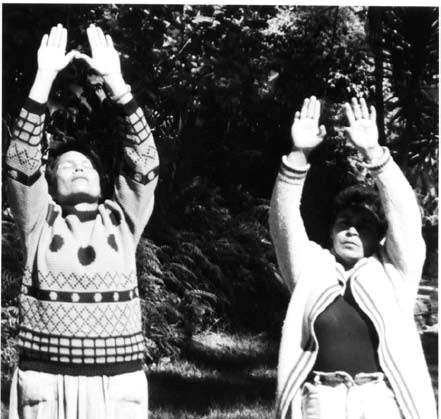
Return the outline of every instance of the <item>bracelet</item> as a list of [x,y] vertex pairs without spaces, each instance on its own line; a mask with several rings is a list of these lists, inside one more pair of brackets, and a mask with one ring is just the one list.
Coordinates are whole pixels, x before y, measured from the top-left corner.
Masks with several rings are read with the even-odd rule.
[[390,160],[391,159],[391,155],[389,149],[386,147],[382,147],[383,151],[383,154],[380,158],[376,159],[376,161],[368,163],[364,163],[364,166],[371,171],[378,171],[384,167]]
[[130,93],[131,93],[131,87],[128,85],[126,85],[126,89],[123,92],[118,95],[113,95],[109,98],[112,100],[116,102],[120,101],[123,97]]

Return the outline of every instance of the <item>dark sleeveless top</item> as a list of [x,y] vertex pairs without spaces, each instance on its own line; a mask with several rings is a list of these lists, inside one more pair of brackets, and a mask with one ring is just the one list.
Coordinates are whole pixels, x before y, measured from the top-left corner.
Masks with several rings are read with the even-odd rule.
[[344,371],[353,376],[358,373],[363,372],[369,373],[381,371],[377,355],[378,341],[378,336],[371,321],[358,306],[353,296],[348,282],[344,295],[336,298],[317,318],[314,325],[314,329],[319,345],[318,355],[313,370],[327,372]]

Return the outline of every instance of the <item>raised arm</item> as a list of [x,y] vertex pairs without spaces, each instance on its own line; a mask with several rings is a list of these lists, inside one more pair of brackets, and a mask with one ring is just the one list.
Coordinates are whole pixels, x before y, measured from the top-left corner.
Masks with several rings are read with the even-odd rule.
[[112,99],[122,106],[125,117],[125,132],[122,133],[124,154],[124,160],[121,166],[121,170],[115,185],[115,198],[124,210],[128,221],[137,242],[153,210],[154,192],[158,180],[159,160],[153,137],[142,110],[136,103],[131,93],[131,89],[124,80],[122,75],[119,55],[115,48],[111,37],[104,34],[100,28],[92,24],[87,30],[88,37],[92,53],[92,57],[80,53],[78,57],[83,59],[103,77],[112,94]]
[[41,172],[42,161],[41,144],[45,115],[46,103],[54,80],[57,75],[71,60],[77,52],[73,51],[66,54],[67,32],[60,23],[56,27],[52,27],[50,33],[43,36],[38,53],[38,70],[28,98],[17,119],[12,131],[13,135],[6,156],[6,162],[8,177],[8,198],[16,221],[24,240],[29,239],[30,234],[35,232],[37,227],[44,218],[49,200],[47,184]]
[[323,139],[326,133],[324,125],[319,127],[320,103],[313,95],[310,99],[305,99],[301,111],[296,112],[291,131],[293,146],[291,153],[283,157],[280,170],[276,180],[272,196],[269,217],[270,231],[275,248],[280,271],[287,287],[292,290],[301,275],[302,267],[310,263],[313,251],[318,245],[308,239],[300,212],[300,204],[303,186],[309,166],[308,161],[309,154]]
[[412,281],[411,288],[415,291],[420,278],[425,255],[425,246],[421,231],[421,216],[414,192],[403,174],[391,157],[388,149],[379,145],[378,140],[378,133],[375,108],[371,106],[369,110],[364,99],[359,102],[354,98],[351,105],[347,103],[344,105],[349,124],[346,130],[348,138],[364,157],[367,167],[373,176],[378,187],[388,226],[384,248],[386,256],[393,265],[402,273],[402,277]]

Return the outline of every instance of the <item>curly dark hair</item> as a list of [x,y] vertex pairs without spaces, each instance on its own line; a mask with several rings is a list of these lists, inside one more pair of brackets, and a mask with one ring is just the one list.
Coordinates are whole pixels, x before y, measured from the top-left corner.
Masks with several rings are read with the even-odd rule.
[[377,223],[377,227],[379,236],[384,237],[387,230],[387,222],[379,195],[377,191],[371,187],[362,184],[358,184],[347,187],[338,193],[334,200],[333,207],[333,222],[334,222],[338,214],[342,211],[349,208],[357,210],[368,210],[373,216]]
[[54,199],[56,195],[56,169],[59,158],[68,151],[76,151],[84,155],[89,158],[99,175],[101,191],[103,196],[107,190],[106,180],[104,173],[104,167],[100,158],[94,149],[90,145],[78,140],[73,140],[62,144],[50,152],[46,168],[45,173],[49,188],[49,192]]

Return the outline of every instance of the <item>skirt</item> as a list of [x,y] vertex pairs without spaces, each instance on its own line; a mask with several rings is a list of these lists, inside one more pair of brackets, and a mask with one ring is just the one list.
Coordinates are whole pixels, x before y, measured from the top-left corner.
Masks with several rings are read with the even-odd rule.
[[46,373],[30,370],[25,371],[17,369],[12,380],[9,413],[9,419],[148,419],[148,389],[146,377],[144,371],[138,371],[111,376],[76,376]]

